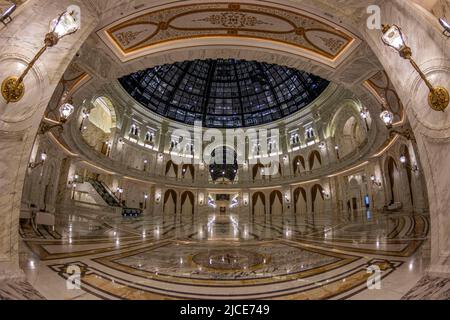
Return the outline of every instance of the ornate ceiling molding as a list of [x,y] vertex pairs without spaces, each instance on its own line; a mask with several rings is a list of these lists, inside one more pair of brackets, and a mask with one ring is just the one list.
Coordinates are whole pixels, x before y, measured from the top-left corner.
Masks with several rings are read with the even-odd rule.
[[335,68],[358,47],[362,41],[349,31],[325,19],[304,11],[293,11],[293,9],[280,6],[248,3],[208,3],[204,4],[192,3],[190,4],[153,8],[138,12],[115,22],[98,31],[98,35],[123,63],[153,53],[196,46],[238,46],[257,47],[262,49],[287,52],[308,58]]
[[400,124],[404,122],[405,116],[404,107],[393,85],[386,72],[383,70],[378,72],[369,79],[368,79],[363,83],[364,87],[369,90],[380,103],[380,104],[385,100],[389,109],[394,115],[394,125]]

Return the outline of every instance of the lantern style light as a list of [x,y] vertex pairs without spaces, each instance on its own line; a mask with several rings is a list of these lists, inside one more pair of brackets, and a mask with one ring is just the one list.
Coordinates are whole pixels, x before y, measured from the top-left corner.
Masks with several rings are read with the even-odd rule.
[[360,113],[361,118],[363,119],[367,119],[368,117],[368,110],[366,109],[362,109]]
[[402,164],[405,164],[407,160],[406,157],[407,156],[401,155],[399,159]]
[[375,175],[371,175],[370,180],[371,178],[372,183],[373,181],[374,183],[376,178]]
[[44,45],[37,54],[33,58],[19,77],[13,76],[9,76],[2,82],[1,91],[3,97],[7,103],[14,103],[20,101],[25,93],[25,86],[23,82],[25,77],[46,50],[50,47],[54,46],[63,38],[74,33],[80,29],[81,25],[81,11],[79,7],[75,5],[71,5],[61,14],[58,17],[51,21],[49,33],[46,34],[44,41]]
[[42,162],[46,161],[47,157],[47,154],[44,152],[42,152],[40,156],[41,158],[41,160]]
[[407,60],[409,60],[414,69],[418,72],[420,76],[427,86],[430,92],[428,97],[428,101],[429,105],[433,110],[438,111],[443,111],[447,108],[450,101],[450,96],[448,91],[444,88],[439,86],[435,87],[433,86],[419,67],[412,57],[412,50],[406,43],[405,37],[400,27],[396,25],[391,26],[389,25],[383,25],[382,32],[383,34],[382,39],[383,43],[398,52],[401,57]]
[[380,118],[386,126],[387,128],[391,128],[393,123],[394,118],[394,114],[390,111],[388,110],[383,110],[380,115]]
[[411,55],[411,49],[406,46],[406,41],[401,29],[396,25],[391,26],[387,25],[388,26],[383,26],[383,34],[382,39],[385,45],[389,46],[401,54],[404,59],[407,54]]
[[60,119],[63,123],[67,121],[69,117],[73,114],[75,108],[74,107],[74,106],[68,103],[65,103],[61,105],[59,110],[60,114]]
[[59,17],[52,20],[50,24],[50,28],[49,32],[56,41],[51,45],[56,45],[59,40],[78,31],[81,26],[81,18],[80,9],[77,5],[73,5],[68,7],[66,11],[62,13]]

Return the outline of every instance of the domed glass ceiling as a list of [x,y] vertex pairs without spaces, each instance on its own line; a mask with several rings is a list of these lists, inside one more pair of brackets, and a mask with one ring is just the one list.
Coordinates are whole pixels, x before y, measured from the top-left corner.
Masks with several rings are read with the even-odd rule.
[[325,90],[329,82],[321,78],[305,72],[281,66],[252,61],[229,59],[220,59],[216,60],[197,60],[165,65],[137,72],[124,77],[119,80],[124,89],[136,100],[149,109],[164,117],[193,126],[194,121],[202,121],[204,127],[217,128],[232,128],[245,127],[269,123],[292,114],[308,105]]

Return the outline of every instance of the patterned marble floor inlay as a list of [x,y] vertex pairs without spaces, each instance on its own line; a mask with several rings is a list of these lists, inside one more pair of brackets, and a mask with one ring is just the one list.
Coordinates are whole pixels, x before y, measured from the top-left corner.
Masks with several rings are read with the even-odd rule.
[[26,281],[20,280],[10,280],[6,281],[0,281],[0,300],[45,300],[45,298],[37,291]]
[[[211,214],[202,216],[144,216],[132,219],[80,208],[80,211],[59,212],[56,226],[52,228],[33,228],[24,221],[21,225],[21,265],[27,276],[28,281],[40,294],[28,298],[65,299],[378,299],[425,298],[433,293],[432,286],[447,288],[448,283],[427,281],[410,291],[423,276],[428,263],[428,245],[429,216],[409,213],[384,213],[363,212],[346,215],[329,214],[310,216],[293,215],[262,217]],[[418,289],[427,287],[426,294]],[[20,299],[20,294],[10,297]]]
[[443,278],[426,276],[420,280],[415,287],[410,290],[402,299],[405,300],[450,300],[450,278]]

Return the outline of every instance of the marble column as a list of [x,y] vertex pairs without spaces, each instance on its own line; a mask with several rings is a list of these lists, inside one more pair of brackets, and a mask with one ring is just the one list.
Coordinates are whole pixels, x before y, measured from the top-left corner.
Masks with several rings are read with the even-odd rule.
[[23,99],[16,103],[7,104],[5,100],[0,97],[0,184],[2,191],[0,198],[0,278],[22,276],[18,266],[18,221],[24,177],[32,146],[38,127],[48,103],[63,73],[78,50],[85,40],[92,32],[98,23],[96,14],[89,1],[71,0],[47,1],[29,0],[14,14],[14,20],[6,27],[0,27],[0,81],[9,76],[18,75],[43,45],[45,35],[48,31],[49,22],[55,18],[70,5],[75,4],[80,6],[82,17],[82,28],[75,34],[64,38],[54,47],[47,50],[27,76],[24,81],[26,89]]
[[[395,52],[383,44],[380,38],[381,30],[368,30],[363,20],[361,29],[366,40],[381,62],[393,83],[406,109],[407,115],[416,138],[418,151],[422,164],[428,192],[431,222],[431,266],[429,270],[431,274],[450,275],[450,266],[447,262],[450,256],[450,213],[447,205],[450,200],[450,180],[447,175],[450,170],[450,163],[447,158],[450,153],[450,108],[443,112],[433,111],[428,105],[428,89],[423,81],[408,61],[403,59]],[[382,23],[395,24],[400,26],[407,37],[408,44],[412,50],[414,59],[433,85],[443,86],[450,90],[450,43],[447,38],[443,36],[436,17],[424,9],[408,1],[395,0],[381,3]]]

